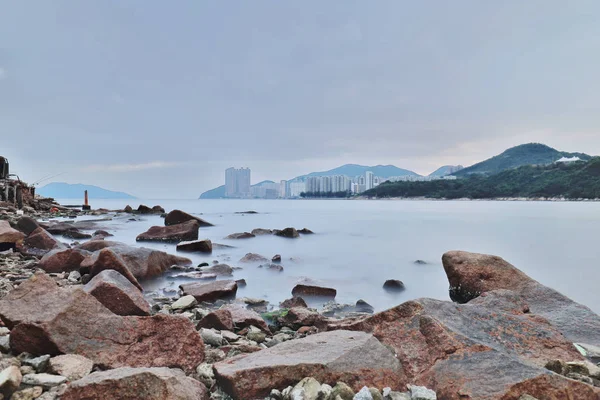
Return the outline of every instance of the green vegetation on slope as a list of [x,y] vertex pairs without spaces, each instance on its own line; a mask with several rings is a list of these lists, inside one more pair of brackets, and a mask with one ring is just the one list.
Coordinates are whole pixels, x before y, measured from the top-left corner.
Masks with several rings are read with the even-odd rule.
[[596,157],[587,162],[581,161],[568,164],[560,163],[548,165],[541,165],[523,166],[519,168],[507,170],[491,176],[472,175],[462,179],[450,180],[440,180],[425,182],[386,182],[362,194],[365,196],[382,198],[389,197],[418,197],[455,199],[459,198],[486,199],[514,197],[536,198],[543,197],[549,198],[560,197],[570,199],[595,199],[600,198],[600,157]]
[[521,145],[511,148],[496,156],[463,169],[453,174],[456,176],[465,176],[473,174],[495,174],[506,170],[515,168],[526,165],[544,165],[551,164],[564,157],[570,158],[574,157],[578,157],[583,160],[588,160],[591,158],[588,154],[562,152],[545,145],[537,143],[530,143]]

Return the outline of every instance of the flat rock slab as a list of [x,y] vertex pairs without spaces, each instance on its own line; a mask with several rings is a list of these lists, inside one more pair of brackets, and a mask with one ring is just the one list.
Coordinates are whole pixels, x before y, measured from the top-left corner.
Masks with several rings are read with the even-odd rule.
[[165,226],[177,225],[185,222],[193,220],[198,222],[199,226],[203,226],[206,227],[214,225],[198,217],[182,211],[180,210],[173,210],[166,215],[165,220]]
[[152,317],[119,316],[110,311],[91,295],[78,288],[59,288],[53,279],[44,274],[36,274],[30,279],[24,282],[0,301],[0,318],[11,329],[10,340],[11,349],[16,353],[27,352],[34,355],[78,354],[86,357],[102,368],[161,366],[177,367],[190,372],[204,360],[204,347],[201,337],[189,320],[184,317],[159,314]]
[[154,226],[136,237],[136,241],[153,241],[177,243],[183,241],[191,241],[198,240],[198,230],[200,225],[196,220],[191,220],[186,222],[169,226]]
[[266,397],[273,388],[282,389],[290,385],[294,385],[305,377],[310,376],[320,382],[332,385],[339,381],[347,382],[356,392],[364,386],[385,387],[399,387],[398,377],[402,369],[400,364],[391,351],[373,336],[362,332],[336,331],[317,334],[302,339],[285,342],[274,347],[250,354],[236,357],[214,364],[215,376],[219,385],[235,399],[246,400]]
[[124,316],[129,315],[145,316],[150,315],[150,307],[139,289],[120,273],[114,270],[103,270],[89,281],[82,289],[93,296],[115,314]]
[[195,297],[198,302],[206,301],[213,302],[219,299],[236,296],[238,286],[236,282],[231,280],[222,280],[208,283],[193,283],[180,285],[181,290],[183,291],[184,295],[191,295]]
[[61,396],[61,400],[101,400],[105,399],[118,400],[131,400],[135,399],[154,400],[205,400],[209,399],[206,387],[198,381],[185,375],[182,371],[166,368],[118,368],[112,370],[96,372],[70,384],[65,393]]
[[74,354],[67,354],[54,357],[49,360],[49,368],[52,373],[66,377],[69,381],[78,380],[90,374],[93,368],[93,361],[85,357]]
[[304,284],[298,284],[293,288],[292,293],[293,296],[307,296],[330,297],[336,297],[337,293],[336,289],[324,287],[316,285]]
[[211,253],[213,248],[212,243],[209,239],[202,239],[204,240],[186,241],[178,243],[176,247],[177,251],[199,252],[206,253]]

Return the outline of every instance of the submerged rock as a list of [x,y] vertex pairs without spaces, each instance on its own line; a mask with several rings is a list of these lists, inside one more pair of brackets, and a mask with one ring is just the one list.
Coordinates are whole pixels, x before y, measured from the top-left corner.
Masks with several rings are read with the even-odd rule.
[[394,292],[403,291],[405,288],[404,284],[401,280],[389,279],[391,280],[386,280],[383,286],[385,290]]
[[298,230],[298,233],[303,234],[313,234],[315,233],[311,230],[306,228],[303,228]]
[[273,231],[270,229],[258,228],[256,228],[252,230],[251,233],[256,236],[263,235],[269,235],[273,234]]
[[312,284],[298,284],[293,288],[292,293],[293,296],[308,296],[331,297],[336,297],[337,293],[336,289],[320,286]]
[[205,240],[186,241],[178,243],[176,247],[177,251],[199,252],[206,253],[211,253],[213,249],[212,242],[208,239],[203,239]]
[[269,260],[265,257],[259,254],[253,253],[247,253],[246,255],[239,260],[239,262],[245,263],[260,262],[265,262]]
[[247,232],[242,232],[240,233],[234,233],[229,235],[224,239],[246,239],[255,237],[255,235],[251,233]]
[[289,227],[282,230],[277,230],[273,231],[273,234],[277,236],[288,238],[297,238],[299,237],[299,233],[296,229],[292,227]]
[[222,280],[209,283],[193,283],[180,285],[181,290],[183,291],[184,295],[191,295],[195,297],[198,302],[206,301],[209,302],[213,302],[219,299],[234,297],[237,291],[237,284],[235,281],[227,280]]
[[198,222],[199,226],[204,227],[212,226],[214,225],[196,216],[187,213],[180,210],[173,210],[166,215],[164,222],[166,226],[177,225],[189,221],[193,220]]

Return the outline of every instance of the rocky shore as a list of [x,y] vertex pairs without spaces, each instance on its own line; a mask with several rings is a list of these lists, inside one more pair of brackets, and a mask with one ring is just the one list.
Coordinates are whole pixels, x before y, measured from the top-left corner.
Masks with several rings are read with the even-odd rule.
[[[210,229],[210,222],[176,209],[167,214],[160,206],[115,211],[97,210],[85,214],[99,217],[95,220],[60,222],[55,217],[75,217],[76,211],[54,207],[18,209],[0,204],[0,399],[153,399],[392,400],[473,399],[492,400],[600,399],[600,317],[588,308],[535,281],[500,257],[456,251],[443,254],[442,262],[450,285],[449,300],[416,299],[377,314],[364,300],[347,306],[335,303],[336,290],[306,282],[296,285],[289,299],[274,308],[261,299],[236,297],[238,287],[246,283],[235,279],[235,269],[225,264],[192,266],[185,252],[211,252],[215,243],[197,238],[199,229]],[[163,214],[165,226],[155,226],[137,236],[138,242],[155,241],[179,244],[178,255],[112,241],[101,221],[108,215]],[[191,281],[180,286],[173,297],[144,292],[145,281],[166,274],[185,274]],[[311,231],[286,228],[279,230],[261,229],[234,235],[241,239],[268,234],[294,239]],[[281,257],[266,258],[249,252],[243,259],[282,272]],[[316,295],[330,300],[321,311],[310,309],[303,298]],[[403,290],[402,281],[389,282],[386,289]]]

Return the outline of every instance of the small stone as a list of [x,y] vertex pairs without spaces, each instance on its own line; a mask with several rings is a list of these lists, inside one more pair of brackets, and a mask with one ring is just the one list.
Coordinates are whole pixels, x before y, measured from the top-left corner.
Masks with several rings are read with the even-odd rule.
[[266,339],[266,334],[260,330],[256,329],[257,330],[252,330],[247,333],[246,338],[257,343],[263,343]]
[[271,261],[276,263],[281,262],[281,260],[282,258],[280,254],[275,254],[277,255],[273,256]]
[[10,334],[10,330],[8,328],[4,327],[0,327],[0,336],[10,335],[8,334]]
[[391,280],[388,280],[384,283],[383,288],[388,291],[392,291],[394,292],[401,291],[405,289],[404,283],[402,281],[394,279],[389,279]]
[[322,384],[318,393],[317,400],[326,400],[330,399],[333,389],[330,385],[326,384]]
[[221,333],[224,339],[231,343],[232,342],[234,342],[240,339],[240,336],[236,334],[233,332],[226,330],[222,330]]
[[410,394],[401,392],[391,391],[390,391],[388,395],[384,397],[385,399],[386,400],[411,400],[411,398]]
[[37,372],[42,373],[40,372],[45,372],[48,366],[48,363],[50,359],[50,355],[44,355],[35,358],[22,360],[22,364],[30,366],[34,368]]
[[49,362],[49,368],[51,372],[65,377],[70,381],[81,379],[90,374],[93,368],[93,361],[80,355],[70,354],[61,355],[51,358]]
[[332,399],[338,396],[343,400],[353,400],[354,396],[354,392],[353,391],[348,385],[343,382],[338,382],[333,388],[331,395]]
[[190,295],[187,295],[180,298],[171,305],[171,309],[174,310],[183,310],[194,307],[194,306],[198,304],[198,303],[194,296]]
[[353,398],[353,400],[374,400],[368,387],[364,386]]
[[33,367],[29,366],[21,366],[20,369],[22,375],[25,375],[32,374],[36,373],[35,369]]
[[276,389],[272,389],[270,393],[269,398],[271,400],[283,400],[283,396],[281,392],[280,391]]
[[217,347],[221,346],[223,343],[223,336],[211,329],[207,329],[201,328],[200,333],[204,342],[204,343]]
[[81,275],[79,271],[71,271],[68,276],[67,280],[70,282],[74,283],[78,282],[81,278]]
[[307,377],[300,381],[292,390],[289,395],[291,400],[317,400],[318,396],[321,386],[319,382],[315,379],[311,377]]
[[9,335],[4,335],[6,336],[0,336],[0,351],[3,353],[9,353],[10,351],[10,339]]
[[18,366],[12,365],[0,372],[0,391],[6,396],[7,396],[14,391],[19,387],[22,381],[22,375]]
[[286,388],[282,391],[282,397],[285,399],[289,399],[289,396],[293,388],[290,386]]
[[38,374],[31,374],[23,376],[23,383],[34,386],[41,386],[49,388],[55,386],[59,385],[66,382],[68,380],[64,376],[54,375],[49,374],[45,373],[40,373]]
[[213,369],[211,364],[204,363],[199,365],[196,369],[196,373],[199,381],[203,383],[210,390],[215,383],[215,378]]
[[10,400],[30,400],[37,399],[41,396],[43,392],[43,388],[40,386],[34,386],[36,387],[28,388],[15,392],[10,398]]
[[412,386],[412,384],[409,388],[411,396],[411,400],[437,400],[437,397],[435,392],[422,386]]
[[374,400],[383,400],[383,397],[379,390],[376,388],[371,387],[369,390],[373,399]]

